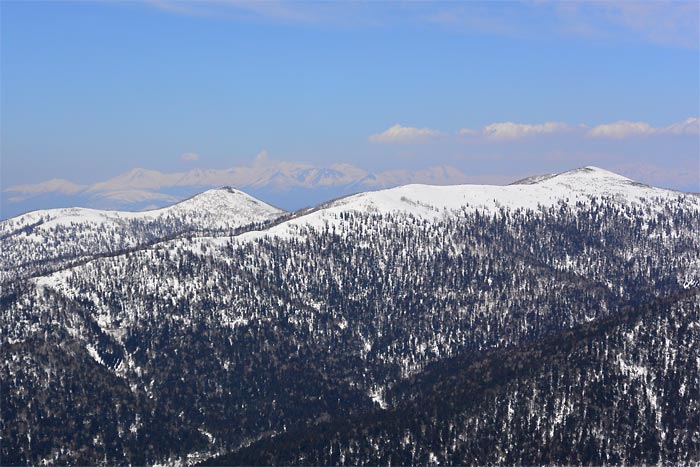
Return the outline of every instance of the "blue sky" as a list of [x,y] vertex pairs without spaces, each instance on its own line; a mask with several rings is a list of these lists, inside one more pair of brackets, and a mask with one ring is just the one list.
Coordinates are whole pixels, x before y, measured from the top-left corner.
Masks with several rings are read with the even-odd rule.
[[[610,168],[646,182],[688,190],[700,190],[700,148],[697,129],[700,108],[699,17],[697,2],[596,3],[552,2],[503,3],[430,3],[125,2],[1,2],[2,187],[40,182],[57,177],[81,184],[95,183],[140,166],[165,172],[247,165],[263,149],[274,159],[318,164],[350,163],[371,171],[449,165],[471,175],[504,176],[557,171],[588,164]],[[522,125],[508,128],[491,126],[508,122]],[[594,128],[621,122],[617,127]]]

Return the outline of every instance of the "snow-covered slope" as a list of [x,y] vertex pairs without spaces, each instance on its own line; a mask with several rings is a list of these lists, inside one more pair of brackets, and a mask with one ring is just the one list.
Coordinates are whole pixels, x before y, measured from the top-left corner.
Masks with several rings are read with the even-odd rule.
[[320,227],[337,222],[343,212],[355,211],[381,214],[402,213],[425,219],[434,219],[458,210],[493,212],[502,208],[535,210],[550,207],[562,203],[575,207],[578,202],[588,206],[592,201],[620,203],[655,211],[663,207],[666,202],[679,201],[691,209],[700,211],[700,197],[694,195],[644,185],[612,172],[590,166],[557,174],[529,178],[508,186],[474,185],[436,186],[414,184],[385,190],[363,193],[336,200],[318,209],[302,215],[262,232],[250,232],[241,236],[242,240],[268,234],[286,236],[294,233],[302,226]]
[[142,212],[103,211],[83,208],[67,208],[35,211],[0,222],[0,237],[3,247],[0,253],[0,279],[5,280],[16,276],[24,268],[51,260],[60,262],[114,252],[185,234],[230,234],[234,229],[275,219],[285,212],[230,187],[224,187],[207,191],[167,208]]
[[[513,209],[534,209],[551,206],[563,201],[574,204],[578,201],[589,201],[594,197],[600,199],[604,198],[632,204],[644,203],[652,198],[674,199],[683,194],[640,184],[615,173],[594,167],[586,167],[551,176],[532,182],[505,186],[479,185],[434,186],[426,185],[408,185],[392,189],[359,194],[336,201],[327,210],[350,209],[381,212],[404,211],[419,216],[434,216],[444,211],[466,208],[491,210],[503,207]],[[700,198],[694,197],[697,205]]]
[[129,220],[151,221],[168,218],[178,218],[183,222],[196,222],[198,227],[205,229],[227,229],[271,219],[281,215],[283,211],[254,198],[238,190],[228,187],[209,190],[174,205],[161,209],[139,212],[98,210],[85,208],[64,208],[34,211],[0,222],[0,237],[33,224],[37,230],[48,230],[56,226],[84,225],[91,224],[99,225],[112,224],[120,225]]

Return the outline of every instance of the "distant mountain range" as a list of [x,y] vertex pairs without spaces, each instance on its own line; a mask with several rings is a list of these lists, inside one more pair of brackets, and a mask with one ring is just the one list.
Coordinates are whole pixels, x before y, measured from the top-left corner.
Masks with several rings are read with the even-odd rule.
[[194,169],[186,172],[164,173],[159,171],[137,168],[108,180],[88,185],[80,185],[64,179],[53,179],[37,184],[9,186],[3,190],[2,218],[8,218],[21,213],[40,208],[81,206],[102,209],[118,209],[133,210],[152,209],[170,204],[197,193],[208,187],[232,186],[286,209],[295,209],[316,204],[324,200],[362,191],[392,187],[412,183],[423,183],[441,185],[465,183],[478,181],[478,177],[470,177],[453,167],[440,166],[419,170],[395,170],[373,173],[349,164],[335,164],[328,167],[320,167],[303,163],[261,160],[252,165],[225,169]]

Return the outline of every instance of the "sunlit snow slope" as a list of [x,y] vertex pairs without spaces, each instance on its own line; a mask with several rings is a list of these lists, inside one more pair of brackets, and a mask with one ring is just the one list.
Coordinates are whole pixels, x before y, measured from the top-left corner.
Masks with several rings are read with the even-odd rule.
[[574,208],[578,203],[589,205],[592,201],[624,204],[654,212],[665,202],[679,200],[692,210],[700,210],[700,196],[644,185],[612,172],[589,166],[554,175],[529,178],[508,186],[474,185],[436,186],[414,184],[380,191],[362,193],[337,200],[262,232],[250,232],[241,236],[242,240],[269,234],[285,236],[293,235],[302,227],[323,227],[338,222],[342,213],[353,211],[382,214],[403,213],[420,218],[434,219],[460,210],[494,212],[501,208],[538,210],[564,203]]
[[0,235],[3,245],[0,255],[0,279],[8,280],[30,266],[49,261],[66,261],[121,251],[157,241],[189,234],[231,234],[235,229],[272,220],[282,215],[283,211],[232,188],[226,187],[207,191],[167,208],[142,212],[105,211],[81,208],[67,208],[35,211],[0,222]]

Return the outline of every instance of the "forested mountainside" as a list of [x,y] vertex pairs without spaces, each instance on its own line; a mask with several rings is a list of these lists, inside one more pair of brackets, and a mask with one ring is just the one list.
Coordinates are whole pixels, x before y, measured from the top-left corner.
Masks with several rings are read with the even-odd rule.
[[[9,464],[193,462],[229,452],[231,462],[330,463],[529,463],[563,463],[565,447],[553,448],[557,440],[587,432],[592,447],[583,452],[576,447],[569,462],[619,463],[699,460],[697,424],[697,377],[697,289],[700,277],[700,197],[642,186],[600,169],[587,168],[508,187],[406,187],[348,197],[261,227],[174,238],[66,266],[48,256],[35,264],[53,272],[29,279],[11,274],[2,291],[2,459]],[[655,432],[666,444],[637,449],[647,411],[653,411]],[[507,375],[469,380],[472,366],[475,375],[502,362]],[[498,451],[487,452],[496,428],[505,430]],[[542,433],[540,445],[528,445],[534,419]],[[617,436],[607,436],[610,420],[625,424]],[[260,440],[260,458],[240,448]],[[647,368],[643,385],[632,386],[641,367]],[[299,448],[282,456],[281,449],[297,439]],[[446,413],[440,401],[454,401],[454,414]],[[478,434],[471,445],[462,439],[472,429]],[[330,425],[338,436],[324,437],[319,433]],[[389,425],[405,429],[397,439]],[[618,339],[632,332],[636,343]],[[556,431],[546,431],[556,413]],[[679,414],[666,405],[684,404]],[[377,436],[364,436],[365,427]]]
[[475,465],[686,465],[698,461],[700,445],[700,289],[692,289],[670,299],[660,300],[651,304],[625,307],[616,315],[574,327],[559,334],[513,348],[457,357],[431,365],[426,371],[398,385],[390,396],[396,405],[387,411],[376,409],[371,413],[297,430],[253,444],[230,455],[213,458],[204,465],[417,465],[440,464]]
[[280,217],[283,211],[257,200],[242,192],[228,187],[205,192],[170,207],[151,211],[135,212],[103,211],[79,208],[68,208],[33,211],[0,223],[0,239],[3,247],[0,251],[0,285],[17,279],[45,273],[104,254],[116,254],[157,242],[186,235],[227,235],[252,224],[261,224]]

